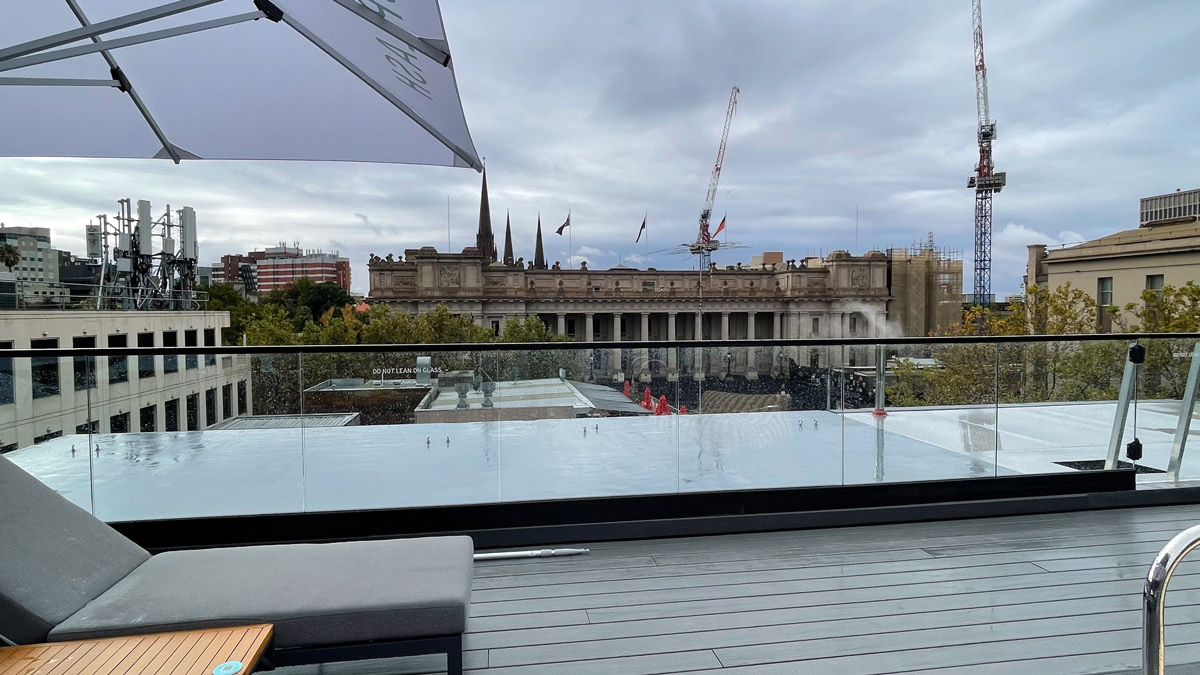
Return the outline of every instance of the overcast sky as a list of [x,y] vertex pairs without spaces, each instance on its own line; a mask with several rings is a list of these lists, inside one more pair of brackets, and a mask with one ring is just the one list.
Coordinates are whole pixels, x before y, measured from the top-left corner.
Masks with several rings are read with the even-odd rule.
[[[714,222],[727,212],[729,240],[748,247],[716,254],[722,265],[775,249],[797,258],[844,248],[856,253],[925,241],[960,251],[965,261],[964,292],[970,292],[973,242],[973,192],[965,187],[977,157],[970,1],[966,0],[785,2],[443,0],[442,8],[464,108],[476,147],[486,161],[496,239],[502,248],[505,213],[511,213],[516,256],[532,257],[534,229],[540,211],[549,260],[568,261],[568,238],[552,233],[571,210],[575,255],[600,268],[694,239],[732,85],[741,89],[716,203]],[[1139,197],[1200,187],[1200,3],[1184,1],[985,0],[983,9],[992,117],[999,123],[994,158],[1009,184],[995,199],[993,292],[1019,293],[1028,243],[1072,243],[1136,226]],[[98,213],[113,214],[122,196],[197,209],[202,263],[284,241],[345,254],[353,263],[353,291],[367,292],[366,258],[426,245],[447,248],[447,197],[452,250],[474,243],[480,175],[468,169],[310,162],[170,162],[143,160],[0,159],[0,223],[51,227],[55,245],[83,253],[83,226]],[[695,260],[661,253],[628,264],[689,269]],[[649,243],[633,244],[639,224],[648,212]]]

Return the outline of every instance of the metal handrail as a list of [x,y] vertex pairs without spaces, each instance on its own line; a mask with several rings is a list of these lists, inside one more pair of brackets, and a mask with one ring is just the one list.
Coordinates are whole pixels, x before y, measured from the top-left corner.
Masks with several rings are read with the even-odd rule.
[[1164,607],[1166,587],[1177,566],[1187,554],[1200,545],[1200,526],[1194,526],[1180,533],[1170,540],[1158,553],[1149,571],[1143,591],[1143,674],[1148,675],[1163,675],[1165,666]]
[[[765,347],[864,347],[911,345],[933,347],[968,344],[985,345],[1024,343],[1086,342],[1150,340],[1200,340],[1200,333],[1118,333],[1100,334],[971,336],[807,338],[622,341],[509,343],[497,342],[462,343],[239,346],[218,345],[193,347],[107,348],[76,349],[72,348],[3,350],[2,358],[67,358],[78,355],[105,356],[123,356],[202,353],[262,355],[367,353],[372,354],[395,353],[407,354],[422,353],[545,351],[581,351],[605,349],[714,349]],[[5,311],[0,311],[0,322],[11,316]]]

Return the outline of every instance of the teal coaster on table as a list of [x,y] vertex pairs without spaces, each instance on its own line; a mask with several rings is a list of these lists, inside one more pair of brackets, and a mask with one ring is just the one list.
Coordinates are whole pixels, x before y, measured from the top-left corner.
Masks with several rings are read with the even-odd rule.
[[212,671],[212,675],[235,675],[244,669],[241,661],[227,661],[215,667]]

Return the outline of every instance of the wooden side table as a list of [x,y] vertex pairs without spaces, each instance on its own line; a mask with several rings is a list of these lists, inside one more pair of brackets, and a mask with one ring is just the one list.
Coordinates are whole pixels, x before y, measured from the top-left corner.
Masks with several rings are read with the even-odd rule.
[[234,665],[224,665],[218,675],[247,675],[252,672],[267,646],[273,633],[272,624],[258,625],[40,644],[0,648],[0,675],[213,675],[215,668],[234,661],[242,663],[240,670]]

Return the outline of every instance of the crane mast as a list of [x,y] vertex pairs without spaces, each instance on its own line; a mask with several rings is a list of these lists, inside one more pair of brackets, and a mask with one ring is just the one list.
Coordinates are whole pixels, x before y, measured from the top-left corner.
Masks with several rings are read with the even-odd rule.
[[986,66],[984,58],[981,0],[972,0],[972,12],[977,103],[979,160],[975,168],[975,174],[969,178],[968,187],[976,190],[975,209],[975,264],[973,304],[986,307],[990,301],[991,289],[992,220],[992,195],[1001,191],[1006,183],[1006,173],[995,172],[992,154],[992,143],[996,136],[996,122],[990,118]]
[[702,262],[701,269],[707,266],[707,258],[716,247],[713,243],[709,231],[711,214],[714,204],[729,132],[732,119],[735,113],[739,88],[735,85],[732,89],[716,161],[711,176],[705,203],[699,219],[699,231],[697,239],[693,247],[694,251],[702,254]]

